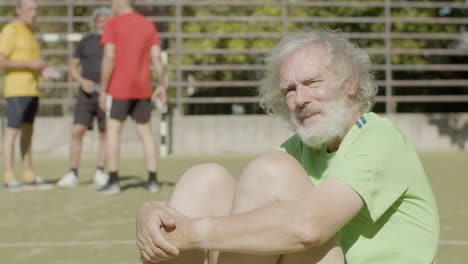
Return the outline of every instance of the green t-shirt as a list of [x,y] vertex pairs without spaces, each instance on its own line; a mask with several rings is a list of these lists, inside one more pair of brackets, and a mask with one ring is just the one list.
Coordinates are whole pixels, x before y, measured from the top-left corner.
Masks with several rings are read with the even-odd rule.
[[432,190],[419,159],[403,132],[390,121],[373,113],[365,113],[346,135],[337,151],[333,153],[328,153],[324,150],[314,150],[303,144],[297,135],[292,137],[282,144],[281,148],[293,156],[300,162],[316,185],[328,178],[335,178],[347,184],[361,196],[365,204],[362,210],[338,232],[337,236],[344,251],[349,264],[371,263],[388,264],[402,263],[421,264],[435,263],[438,246],[440,226],[436,203]]

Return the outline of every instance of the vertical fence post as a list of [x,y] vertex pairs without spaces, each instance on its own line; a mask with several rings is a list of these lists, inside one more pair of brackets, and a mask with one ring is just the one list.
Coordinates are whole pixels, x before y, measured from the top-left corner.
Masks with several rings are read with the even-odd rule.
[[[72,101],[73,95],[72,82],[71,75],[67,73],[67,102],[64,102],[62,106],[62,110],[64,114],[64,116],[69,116],[70,112],[70,102]],[[67,0],[67,15],[68,19],[67,24],[67,36],[74,32],[73,27],[73,23],[74,7],[73,0]],[[73,42],[71,41],[67,41],[67,57],[68,61],[67,62],[67,66],[72,56],[73,50]]]
[[176,68],[176,108],[175,115],[183,115],[183,109],[181,101],[182,97],[182,73],[181,69],[182,59],[181,55],[182,47],[182,38],[181,33],[182,35],[182,0],[177,0],[176,5],[176,56],[175,60]]
[[288,0],[283,0],[281,1],[282,11],[282,16],[281,14],[282,22],[282,30],[283,34],[287,33],[288,31]]
[[391,113],[395,112],[395,103],[392,97],[393,91],[391,83],[392,81],[392,73],[391,50],[392,46],[391,33],[392,29],[391,18],[391,0],[385,0],[385,113]]

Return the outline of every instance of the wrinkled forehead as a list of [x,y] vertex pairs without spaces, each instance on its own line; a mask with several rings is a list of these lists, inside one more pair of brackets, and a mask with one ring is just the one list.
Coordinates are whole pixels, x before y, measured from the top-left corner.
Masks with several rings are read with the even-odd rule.
[[295,75],[306,76],[314,73],[310,72],[317,69],[325,70],[329,64],[328,52],[322,46],[318,45],[310,45],[299,49],[293,52],[281,62],[279,72],[281,80],[282,79],[291,75]]

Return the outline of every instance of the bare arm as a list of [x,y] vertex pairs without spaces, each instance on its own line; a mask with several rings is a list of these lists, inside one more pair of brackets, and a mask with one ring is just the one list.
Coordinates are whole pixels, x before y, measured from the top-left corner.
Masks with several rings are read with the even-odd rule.
[[70,60],[69,67],[69,71],[72,78],[76,81],[80,83],[81,89],[87,93],[92,93],[93,91],[92,86],[94,82],[88,79],[84,78],[81,74],[79,70],[80,60],[79,58],[73,58]]
[[336,179],[329,179],[320,184],[303,200],[283,202],[275,202],[254,210],[242,214],[216,218],[204,218],[182,221],[181,231],[189,236],[183,238],[178,236],[176,227],[174,234],[168,233],[168,237],[171,242],[176,235],[174,245],[180,249],[203,249],[252,254],[281,254],[302,251],[310,247],[322,245],[335,235],[337,231],[354,217],[363,207],[363,202],[359,195],[348,185]]
[[157,75],[158,85],[155,90],[153,94],[152,99],[155,100],[157,96],[158,97],[159,97],[162,103],[165,104],[166,102],[165,83],[164,76],[165,68],[164,70],[164,65],[162,59],[161,49],[159,45],[153,45],[151,48],[151,59],[155,70]]
[[0,68],[4,69],[13,70],[29,70],[41,72],[47,65],[46,61],[41,60],[25,61],[13,61],[8,59],[4,54],[0,54]]
[[107,89],[114,65],[115,45],[113,44],[105,44],[104,47],[104,52],[101,64],[100,89],[99,103],[101,108],[101,109],[105,110],[105,93]]
[[101,65],[101,70],[100,83],[101,93],[105,92],[107,89],[114,65],[115,45],[113,44],[105,44],[104,48],[104,52]]

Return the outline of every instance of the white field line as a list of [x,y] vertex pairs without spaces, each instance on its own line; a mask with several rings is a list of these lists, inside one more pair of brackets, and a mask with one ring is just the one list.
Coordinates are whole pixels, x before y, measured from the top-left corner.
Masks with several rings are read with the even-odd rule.
[[50,247],[73,246],[78,246],[101,245],[128,245],[130,244],[135,245],[135,240],[111,240],[109,241],[75,241],[53,242],[30,242],[20,243],[22,242],[16,243],[0,243],[0,248],[11,248],[32,247]]
[[[36,247],[53,247],[74,246],[78,246],[101,245],[135,245],[135,240],[111,240],[109,241],[75,241],[53,242],[40,242],[34,243],[36,242],[20,243],[22,242],[16,243],[0,243],[0,248],[13,248]],[[468,246],[468,241],[462,240],[444,240],[440,241],[440,245],[463,246]]]

